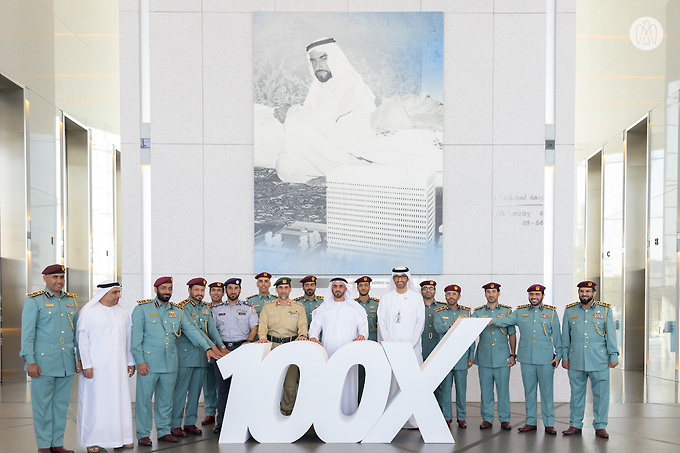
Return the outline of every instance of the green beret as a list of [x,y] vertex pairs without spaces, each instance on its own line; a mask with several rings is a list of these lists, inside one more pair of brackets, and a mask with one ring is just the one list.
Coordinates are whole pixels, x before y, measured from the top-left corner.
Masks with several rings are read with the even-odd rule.
[[291,285],[291,278],[289,277],[279,277],[274,284],[275,287],[280,285],[285,284]]

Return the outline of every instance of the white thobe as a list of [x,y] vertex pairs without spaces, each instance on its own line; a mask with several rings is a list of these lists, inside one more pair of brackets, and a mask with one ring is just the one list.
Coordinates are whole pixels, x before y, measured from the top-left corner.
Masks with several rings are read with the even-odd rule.
[[127,367],[136,364],[130,351],[131,337],[131,320],[129,312],[121,305],[107,307],[98,302],[94,302],[81,311],[77,325],[78,343],[83,369],[93,368],[93,376],[90,380],[81,375],[79,381],[77,427],[78,442],[82,447],[94,446],[113,448],[133,443],[132,412]]
[[[387,341],[407,341],[411,343],[417,360],[421,366],[423,362],[421,337],[424,329],[425,317],[425,310],[421,294],[409,289],[405,294],[400,294],[393,290],[388,292],[381,297],[377,312],[378,322],[378,337],[380,342]],[[393,374],[390,392],[390,397],[397,392],[398,385]],[[410,427],[418,427],[412,416],[405,426]]]
[[[330,309],[325,310],[315,309],[309,332],[309,338],[319,338],[319,333],[323,331],[322,345],[330,358],[333,354],[343,346],[353,341],[359,335],[363,335],[366,339],[368,335],[368,323],[365,311],[361,308],[361,312],[347,302],[334,302]],[[341,406],[344,415],[350,415],[357,411],[358,403],[358,366],[354,365],[350,370],[344,383]]]

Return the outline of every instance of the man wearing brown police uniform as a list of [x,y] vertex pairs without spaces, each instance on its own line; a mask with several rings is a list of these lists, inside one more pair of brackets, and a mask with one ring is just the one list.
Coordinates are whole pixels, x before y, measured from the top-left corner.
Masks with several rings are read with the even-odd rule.
[[[287,277],[281,277],[274,283],[279,297],[276,302],[267,303],[260,314],[259,327],[258,326],[259,343],[272,342],[272,349],[291,341],[302,340],[307,340],[308,328],[307,318],[304,306],[300,303],[289,299],[291,288],[291,279]],[[290,365],[283,383],[284,389],[280,406],[282,414],[291,415],[297,394],[297,382],[299,374],[298,366]]]
[[269,290],[271,286],[271,274],[267,272],[261,272],[255,276],[256,282],[257,280],[258,293],[247,297],[246,301],[252,305],[255,309],[258,316],[266,303],[276,301],[277,297],[269,293]]

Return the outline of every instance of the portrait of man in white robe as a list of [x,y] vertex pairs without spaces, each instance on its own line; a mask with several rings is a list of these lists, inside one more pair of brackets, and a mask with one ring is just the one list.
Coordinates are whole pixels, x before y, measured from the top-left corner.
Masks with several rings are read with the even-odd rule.
[[[326,351],[329,358],[343,346],[354,341],[364,341],[368,336],[368,322],[366,312],[352,297],[351,290],[347,288],[347,281],[343,278],[337,277],[330,280],[329,286],[324,297],[324,303],[312,312],[312,320],[309,332],[309,339],[322,345]],[[341,409],[345,415],[352,415],[358,408],[358,366],[354,365],[350,370],[344,383],[341,405]],[[322,336],[321,342],[317,339]]]
[[81,309],[76,328],[79,354],[82,362],[83,372],[78,384],[77,438],[80,445],[87,448],[89,452],[95,452],[102,448],[133,448],[132,414],[129,381],[135,372],[135,361],[131,351],[131,316],[125,307],[118,303],[121,297],[121,286],[116,282],[98,284],[96,296]]

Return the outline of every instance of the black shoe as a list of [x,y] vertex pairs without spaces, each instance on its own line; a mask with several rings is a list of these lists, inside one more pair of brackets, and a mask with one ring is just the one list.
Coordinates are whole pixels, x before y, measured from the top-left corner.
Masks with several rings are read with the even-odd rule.
[[216,434],[221,432],[221,424],[216,424],[213,429],[213,433],[217,433]]

